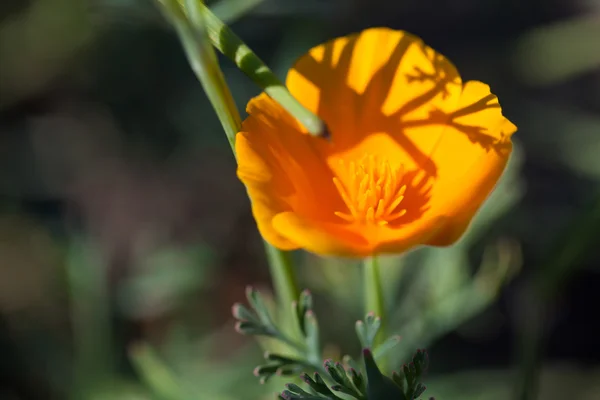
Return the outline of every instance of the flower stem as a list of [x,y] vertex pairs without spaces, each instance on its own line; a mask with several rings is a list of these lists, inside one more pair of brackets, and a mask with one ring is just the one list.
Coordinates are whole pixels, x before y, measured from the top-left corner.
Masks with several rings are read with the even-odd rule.
[[294,98],[285,86],[262,60],[228,27],[199,0],[190,0],[185,3],[195,2],[202,13],[210,41],[218,50],[235,63],[237,67],[241,70],[303,125],[311,135],[321,137],[328,137],[329,133],[325,124],[320,118],[301,104],[298,100]]
[[294,333],[293,325],[294,323],[290,308],[293,302],[298,301],[299,293],[293,266],[293,261],[289,252],[283,251],[278,249],[266,242],[265,247],[270,269],[271,279],[272,279],[275,293],[279,307],[279,319],[283,326],[287,329],[286,333],[290,334]]
[[[377,256],[372,256],[364,260],[363,267],[364,302],[365,309],[365,313],[372,312],[377,316],[381,318],[381,327],[374,340],[373,347],[375,348],[385,340],[387,324],[387,318],[385,310],[383,291],[380,273],[380,266]],[[384,362],[380,362],[380,366],[383,366]]]
[[[241,130],[241,118],[230,91],[221,70],[215,53],[207,37],[207,28],[214,36],[216,23],[219,32],[224,31],[231,33],[222,39],[222,45],[228,47],[240,45],[236,42],[231,43],[233,33],[207,9],[201,0],[157,0],[162,6],[163,11],[176,29],[182,43],[192,69],[200,81],[210,100],[226,133],[229,142],[235,157],[235,135]],[[279,306],[286,310],[290,308],[292,302],[297,300],[299,294],[296,284],[293,268],[293,263],[289,253],[280,250],[265,242],[273,283],[278,299]],[[285,326],[292,327],[293,321],[285,321]],[[290,318],[291,312],[284,312],[285,318]]]
[[206,27],[197,1],[186,1],[186,11],[181,7],[177,0],[157,0],[162,6],[164,13],[176,29],[183,46],[190,65],[207,95],[222,125],[235,157],[235,136],[241,126],[241,118],[230,91],[218,63],[216,55],[206,35]]

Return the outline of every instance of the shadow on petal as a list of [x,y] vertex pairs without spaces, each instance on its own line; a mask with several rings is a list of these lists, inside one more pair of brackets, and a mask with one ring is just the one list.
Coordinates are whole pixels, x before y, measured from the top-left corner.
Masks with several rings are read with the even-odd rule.
[[430,207],[429,202],[431,198],[433,183],[433,179],[422,171],[418,170],[412,170],[404,174],[403,182],[407,187],[403,200],[397,208],[406,210],[405,214],[394,221],[389,223],[389,228],[398,228],[404,225],[409,224],[422,218],[423,214],[428,211]]
[[301,216],[293,212],[285,212],[275,216],[272,221],[274,229],[288,240],[309,251],[317,254],[341,256],[366,256],[372,252],[369,242],[360,234],[355,232],[343,224],[335,224],[317,221]]
[[464,117],[492,108],[500,108],[496,96],[488,94],[465,105],[459,105],[464,87],[455,67],[443,56],[426,45],[418,38],[408,33],[382,28],[374,28],[343,38],[336,39],[314,48],[298,60],[288,75],[287,83],[294,95],[327,123],[332,134],[333,146],[317,144],[324,153],[341,152],[358,145],[367,135],[384,131],[391,136],[417,167],[433,177],[437,176],[437,166],[430,157],[440,136],[449,128],[454,132],[465,135],[473,143],[484,149],[505,153],[507,141],[489,132],[497,126],[475,125],[462,122]]

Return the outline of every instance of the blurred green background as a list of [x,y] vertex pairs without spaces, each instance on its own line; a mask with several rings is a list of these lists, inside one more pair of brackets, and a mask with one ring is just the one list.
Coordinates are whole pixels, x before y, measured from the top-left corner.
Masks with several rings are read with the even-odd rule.
[[[256,342],[234,333],[230,305],[243,299],[245,285],[252,284],[269,293],[269,277],[263,250],[221,126],[187,63],[177,38],[150,0],[1,0],[0,5],[0,399],[268,399],[283,388],[284,379],[260,386],[251,371],[262,359]],[[485,80],[499,97],[505,113],[518,127],[517,148],[502,182],[465,237],[450,249],[425,249],[385,259],[386,297],[393,329],[404,338],[392,357],[401,365],[417,347],[429,348],[432,365],[425,393],[440,400],[552,399],[600,399],[600,333],[597,308],[600,301],[600,4],[592,0],[221,0],[207,3],[282,77],[298,55],[324,40],[381,24],[415,33],[454,62],[465,79]],[[298,253],[300,280],[315,293],[327,356],[358,352],[352,324],[362,316],[359,265]],[[226,59],[221,63],[240,110],[259,90]]]

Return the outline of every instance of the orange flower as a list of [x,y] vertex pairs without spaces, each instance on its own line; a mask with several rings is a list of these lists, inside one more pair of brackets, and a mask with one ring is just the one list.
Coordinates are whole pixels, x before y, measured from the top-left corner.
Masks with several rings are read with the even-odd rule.
[[446,246],[453,243],[460,237],[502,173],[512,150],[510,138],[517,128],[502,115],[499,103],[486,84],[474,81],[463,83],[453,64],[412,35],[384,28],[373,28],[317,46],[299,59],[288,74],[286,84],[293,95],[304,105],[323,119],[331,131],[331,141],[311,137],[299,123],[264,93],[250,101],[247,108],[249,114],[236,138],[239,178],[247,187],[258,228],[265,239],[276,247],[287,250],[301,248],[322,255],[364,256],[380,253],[401,252],[418,245]]

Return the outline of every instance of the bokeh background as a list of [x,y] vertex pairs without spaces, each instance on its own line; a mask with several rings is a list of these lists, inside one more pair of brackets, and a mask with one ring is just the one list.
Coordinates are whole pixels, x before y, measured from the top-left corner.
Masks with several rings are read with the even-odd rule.
[[[270,292],[267,262],[223,130],[187,63],[177,38],[151,0],[1,0],[0,5],[0,399],[268,399],[283,386],[283,379],[261,386],[251,371],[262,359],[257,343],[234,333],[229,307],[242,299],[248,283]],[[322,41],[368,27],[384,25],[413,32],[451,59],[465,78],[486,81],[499,97],[505,113],[520,129],[515,138],[517,148],[502,182],[462,241],[449,249],[420,249],[405,256],[385,258],[386,296],[392,328],[404,338],[393,354],[399,365],[418,347],[429,348],[431,363],[427,395],[446,400],[547,399],[600,399],[600,355],[598,309],[600,299],[600,3],[596,0],[221,0],[208,3],[282,78],[297,56]],[[298,253],[300,281],[315,294],[328,356],[358,351],[352,323],[362,315],[359,266]],[[260,90],[224,58],[220,61],[240,110]]]

